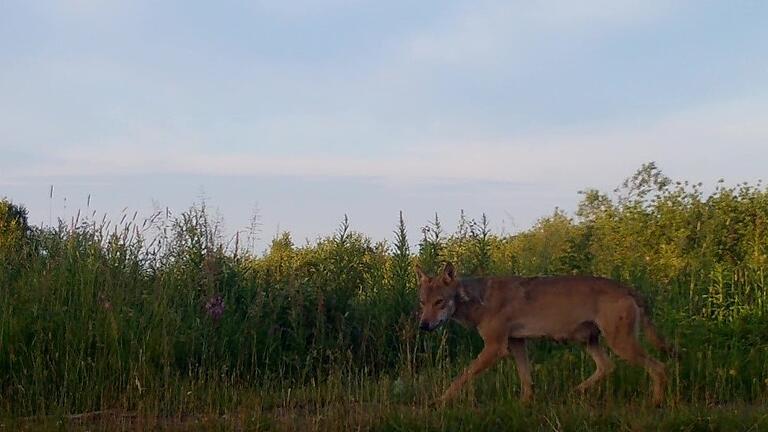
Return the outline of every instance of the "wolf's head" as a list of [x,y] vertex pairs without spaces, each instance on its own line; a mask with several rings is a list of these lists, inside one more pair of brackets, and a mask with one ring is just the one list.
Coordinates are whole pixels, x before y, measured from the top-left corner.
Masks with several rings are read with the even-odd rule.
[[425,274],[419,266],[416,266],[416,272],[419,278],[419,299],[422,310],[420,328],[423,330],[430,331],[436,329],[452,317],[456,309],[456,302],[463,300],[464,294],[455,273],[454,267],[450,262],[446,262],[444,268],[438,275],[431,277]]

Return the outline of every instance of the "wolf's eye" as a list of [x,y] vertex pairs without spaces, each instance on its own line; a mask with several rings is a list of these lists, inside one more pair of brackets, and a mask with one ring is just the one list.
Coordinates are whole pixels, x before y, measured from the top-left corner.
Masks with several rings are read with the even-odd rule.
[[435,307],[436,306],[439,307],[443,305],[444,304],[444,300],[443,299],[439,299],[434,302]]

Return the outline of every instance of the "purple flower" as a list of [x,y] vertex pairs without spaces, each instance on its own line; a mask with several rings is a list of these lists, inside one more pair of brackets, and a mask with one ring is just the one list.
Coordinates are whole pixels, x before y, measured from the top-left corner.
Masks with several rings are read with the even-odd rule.
[[225,308],[223,297],[219,294],[215,294],[207,300],[205,306],[205,310],[209,317],[215,322],[219,321],[223,315]]

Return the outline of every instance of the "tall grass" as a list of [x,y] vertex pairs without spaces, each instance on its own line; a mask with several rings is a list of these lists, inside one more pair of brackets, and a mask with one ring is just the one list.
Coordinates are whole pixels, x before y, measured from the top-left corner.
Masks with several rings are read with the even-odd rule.
[[[436,335],[417,332],[414,262],[419,261],[425,269],[436,270],[443,259],[455,262],[461,274],[595,274],[616,278],[636,286],[652,303],[654,320],[677,348],[679,357],[667,360],[672,380],[668,395],[673,404],[764,403],[768,394],[768,296],[764,279],[768,263],[768,192],[759,185],[719,186],[707,196],[698,184],[674,183],[651,164],[644,166],[611,196],[586,190],[575,219],[558,210],[527,231],[512,235],[493,234],[485,215],[474,221],[462,213],[456,233],[447,234],[437,216],[423,228],[418,250],[411,252],[402,213],[390,243],[375,241],[353,230],[345,216],[336,232],[313,243],[297,246],[287,232],[275,237],[264,254],[255,255],[242,248],[239,238],[226,239],[204,204],[176,216],[167,211],[139,220],[135,214],[114,222],[92,217],[59,223],[56,228],[29,227],[24,209],[4,200],[0,206],[0,409],[11,417],[82,412],[115,408],[171,416],[199,412],[224,412],[249,403],[264,409],[288,406],[305,397],[317,408],[341,397],[388,407],[405,425],[414,420],[395,406],[424,401],[434,396],[482,345],[474,333],[452,325]],[[593,371],[591,360],[576,347],[541,341],[532,347],[537,391],[549,398],[572,400],[571,388]],[[598,391],[605,400],[639,401],[646,396],[647,379],[641,370],[622,366]],[[473,399],[515,398],[517,385],[512,365],[502,365],[469,390]]]

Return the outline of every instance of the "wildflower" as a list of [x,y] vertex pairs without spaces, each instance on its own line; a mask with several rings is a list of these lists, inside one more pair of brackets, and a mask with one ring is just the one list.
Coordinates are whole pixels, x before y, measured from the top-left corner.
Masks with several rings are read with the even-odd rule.
[[225,308],[223,297],[219,294],[215,294],[207,300],[205,306],[205,311],[210,318],[215,322],[219,321],[223,315]]
[[100,293],[99,296],[99,304],[102,309],[108,311],[112,310],[112,305],[105,293]]

